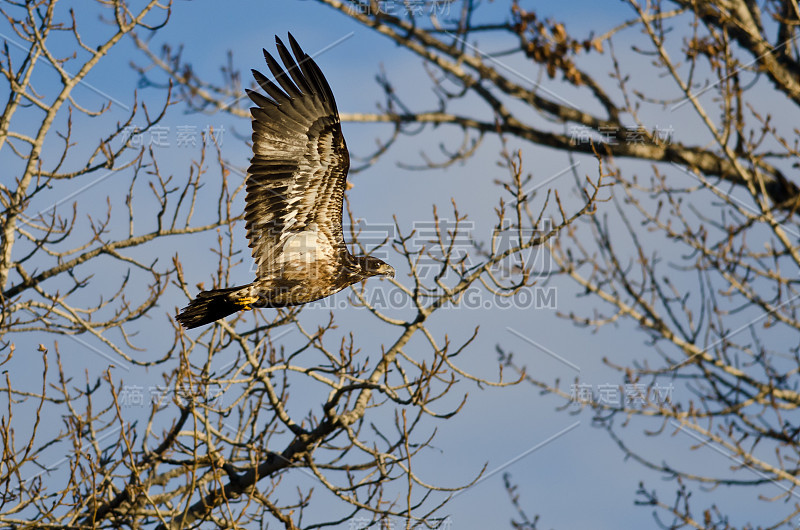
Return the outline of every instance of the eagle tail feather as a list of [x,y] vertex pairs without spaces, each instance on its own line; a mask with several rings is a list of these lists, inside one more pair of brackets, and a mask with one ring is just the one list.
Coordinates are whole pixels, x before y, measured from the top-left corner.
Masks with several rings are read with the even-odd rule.
[[229,297],[230,293],[247,288],[249,285],[236,287],[210,290],[200,292],[175,318],[185,329],[192,329],[210,323],[247,308]]

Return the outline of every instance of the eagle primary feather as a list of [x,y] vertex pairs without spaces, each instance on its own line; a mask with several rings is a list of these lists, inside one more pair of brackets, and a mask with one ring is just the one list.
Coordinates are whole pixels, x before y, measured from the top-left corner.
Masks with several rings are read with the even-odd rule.
[[244,286],[202,292],[175,317],[185,328],[194,328],[217,320],[237,311],[260,307],[280,307],[303,304],[328,296],[354,283],[376,275],[394,276],[394,268],[371,256],[356,257],[350,254],[344,241],[342,226],[343,197],[349,165],[349,158],[333,93],[320,69],[289,33],[289,42],[293,55],[276,36],[277,51],[286,70],[264,49],[264,56],[273,80],[253,69],[253,77],[268,97],[247,89],[247,94],[256,106],[251,108],[254,152],[246,182],[245,229],[257,268],[256,281]]

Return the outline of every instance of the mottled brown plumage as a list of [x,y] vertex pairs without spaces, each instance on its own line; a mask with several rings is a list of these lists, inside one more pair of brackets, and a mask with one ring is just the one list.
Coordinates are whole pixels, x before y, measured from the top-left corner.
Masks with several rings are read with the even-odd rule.
[[251,108],[254,152],[246,182],[245,228],[257,269],[256,280],[249,285],[201,292],[176,318],[185,328],[194,328],[217,320],[237,311],[260,307],[280,307],[303,304],[326,297],[354,283],[376,275],[394,276],[394,269],[377,258],[351,256],[344,241],[342,229],[342,208],[349,158],[333,94],[320,69],[289,33],[289,41],[294,57],[276,36],[277,50],[286,70],[264,49],[264,55],[274,80],[253,69],[255,80],[269,97],[247,89],[247,94],[257,107]]

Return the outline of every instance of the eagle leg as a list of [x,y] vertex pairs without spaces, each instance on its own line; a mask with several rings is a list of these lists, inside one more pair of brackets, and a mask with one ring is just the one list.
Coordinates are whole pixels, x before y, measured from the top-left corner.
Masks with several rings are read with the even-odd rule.
[[241,309],[243,311],[249,311],[252,309],[251,304],[257,303],[259,299],[251,296],[244,296],[233,301],[237,305],[242,306]]
[[238,287],[212,290],[200,292],[175,318],[185,328],[192,329],[215,321],[242,310],[251,310],[251,304],[258,300],[245,292],[243,296],[236,291],[249,290],[250,285]]

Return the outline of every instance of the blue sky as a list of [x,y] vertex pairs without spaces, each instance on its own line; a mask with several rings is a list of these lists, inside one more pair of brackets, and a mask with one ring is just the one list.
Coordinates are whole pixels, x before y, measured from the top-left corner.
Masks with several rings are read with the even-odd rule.
[[[634,492],[641,479],[670,499],[675,486],[624,457],[604,431],[592,427],[589,413],[567,414],[553,410],[564,402],[526,385],[505,389],[480,389],[466,383],[455,394],[471,394],[464,411],[449,421],[429,425],[439,429],[432,449],[422,454],[415,464],[426,481],[448,487],[469,481],[484,466],[493,471],[578,422],[575,428],[508,467],[528,515],[540,514],[542,528],[643,528],[653,526],[650,508],[633,507]],[[289,30],[310,55],[338,40],[342,42],[315,58],[332,86],[341,112],[373,112],[383,97],[374,77],[382,65],[404,99],[424,109],[436,104],[422,78],[424,71],[417,57],[326,7],[310,1],[274,2],[176,1],[171,21],[157,36],[155,41],[184,46],[184,56],[198,73],[216,81],[229,49],[248,82],[250,67],[266,71],[260,48],[274,51],[274,34],[284,37]],[[513,332],[526,334],[580,368],[581,379],[596,384],[619,383],[618,376],[603,366],[600,358],[613,355],[623,359],[641,356],[648,346],[633,324],[625,322],[590,333],[556,317],[551,309],[474,310],[450,307],[434,317],[433,328],[457,341],[467,339],[476,325],[481,327],[479,338],[460,359],[462,368],[492,378],[496,372],[496,344],[512,351],[542,380],[572,381],[576,371],[536,349]],[[447,212],[451,196],[469,216],[477,238],[490,235],[494,203],[484,199],[498,193],[492,181],[507,175],[497,164],[497,143],[490,139],[468,163],[437,172],[410,172],[396,166],[399,161],[419,160],[420,151],[435,155],[439,141],[456,146],[461,136],[441,127],[402,141],[375,166],[352,177],[354,187],[347,196],[357,217],[381,224],[391,224],[393,213],[408,230],[416,220],[430,220],[433,203]],[[442,513],[451,515],[454,528],[502,528],[514,514],[502,487],[502,470],[454,498]],[[622,2],[522,2],[531,9],[566,22],[567,29],[583,35],[603,32],[633,14]],[[687,466],[704,465],[725,470],[732,462],[710,450],[687,451],[696,441],[681,433],[653,438],[642,436],[640,423],[624,429],[627,439],[656,459],[673,459]],[[128,61],[145,62],[130,42],[123,42],[86,81],[125,104],[130,102],[138,78],[128,67]],[[249,135],[249,122],[227,116],[186,114],[178,107],[171,109],[164,123],[174,132],[181,125],[224,127],[223,156],[239,167],[246,167],[250,150],[234,133]],[[756,523],[784,507],[757,502],[744,490],[719,490],[711,494],[697,493],[697,498],[711,498],[732,515]],[[541,182],[572,164],[564,153],[523,144],[525,167]],[[357,327],[366,321],[351,307],[337,313],[342,335],[356,328],[363,348],[392,341],[387,327]],[[213,244],[213,234],[147,247],[153,258],[168,260],[175,251],[187,262]],[[106,367],[103,360],[79,343],[61,339],[62,353],[72,359],[71,370],[96,376]],[[351,151],[355,156],[370,153],[376,136],[387,133],[384,126],[346,123],[343,128]],[[161,153],[165,171],[185,174],[196,151],[171,149]],[[80,195],[79,204],[118,195],[119,182],[111,176]],[[250,282],[251,265],[243,228],[233,242],[243,253],[243,262],[233,273],[236,282]],[[158,370],[134,370],[114,372],[143,386],[159,384]],[[631,42],[641,38],[637,30],[626,30],[614,42],[626,61],[638,61],[628,51]],[[679,113],[671,124],[688,138],[702,135],[688,114]],[[173,290],[153,315],[169,315],[186,301]],[[149,359],[161,356],[154,335],[134,338]],[[566,174],[551,185],[574,203],[573,176]],[[568,307],[577,292],[574,285],[558,283],[559,308]],[[102,35],[105,29],[90,17],[83,21],[88,39]],[[79,132],[87,146],[103,128],[94,123]],[[189,283],[207,281],[213,270],[187,270]],[[156,107],[161,99],[156,91],[143,89],[138,96]],[[96,102],[97,94],[88,88],[76,92],[82,104]],[[579,172],[592,175],[597,169],[591,159],[582,157]],[[503,11],[503,1],[484,6],[487,19]],[[38,200],[43,209],[64,195],[43,194]],[[425,355],[425,347],[412,341],[407,353]],[[310,321],[327,316],[327,309],[303,314]],[[217,188],[210,182],[204,198],[213,204]],[[642,86],[651,88],[663,83],[654,79],[635,79]],[[144,193],[136,198],[144,208],[156,206]],[[41,338],[28,336],[18,344],[32,348]],[[513,57],[508,63],[526,73],[527,64]],[[120,106],[108,119],[114,121],[126,114]],[[25,370],[25,359],[18,357],[14,370]],[[598,60],[597,71],[607,71],[608,61]],[[108,271],[110,285],[123,272]],[[242,194],[235,199],[234,210],[243,208]],[[309,486],[308,478],[297,473],[297,482]],[[543,84],[563,91],[563,85],[547,82]],[[647,164],[627,166],[647,172]],[[75,192],[85,184],[73,183]]]

